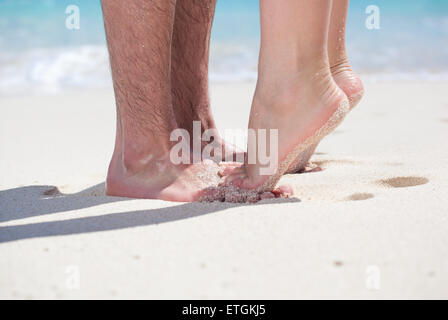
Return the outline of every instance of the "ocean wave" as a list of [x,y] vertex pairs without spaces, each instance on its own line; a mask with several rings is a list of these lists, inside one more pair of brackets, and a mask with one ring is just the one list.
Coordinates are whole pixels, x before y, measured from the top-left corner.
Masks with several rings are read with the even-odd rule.
[[[108,88],[112,86],[107,47],[102,45],[92,46],[64,47],[47,49],[34,49],[22,52],[0,52],[0,95],[46,94],[57,93],[67,89]],[[412,58],[408,60],[402,57],[400,52],[392,48],[386,48],[381,52],[371,53],[353,54],[352,59],[356,70],[361,73],[366,81],[384,81],[399,80],[448,81],[448,67],[442,61],[434,65],[434,58],[426,67],[422,64],[416,64]],[[229,82],[254,81],[257,77],[257,59],[258,49],[257,45],[232,45],[221,43],[212,44],[210,64],[210,79],[212,83]]]
[[71,48],[35,49],[20,53],[0,53],[0,94],[18,94],[26,92],[31,93],[53,93],[58,92],[64,89],[83,88],[106,87],[111,85],[107,48],[100,46],[82,46]]

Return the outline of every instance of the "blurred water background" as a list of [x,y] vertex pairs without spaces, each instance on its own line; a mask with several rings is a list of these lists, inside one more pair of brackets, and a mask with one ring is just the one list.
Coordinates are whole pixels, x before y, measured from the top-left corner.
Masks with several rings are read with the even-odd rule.
[[[0,0],[0,94],[54,93],[66,89],[111,87],[111,82],[101,9],[100,0]],[[448,80],[448,0],[351,0],[348,22],[348,48],[351,61],[355,69],[368,81],[401,80],[420,80],[431,81]],[[259,9],[258,0],[218,0],[212,38],[210,78],[212,82],[225,82],[256,80],[256,70],[259,45]],[[70,30],[66,28],[66,7],[74,4],[80,8],[80,30]],[[380,8],[380,29],[368,30],[364,24],[368,16],[366,9],[371,4]]]

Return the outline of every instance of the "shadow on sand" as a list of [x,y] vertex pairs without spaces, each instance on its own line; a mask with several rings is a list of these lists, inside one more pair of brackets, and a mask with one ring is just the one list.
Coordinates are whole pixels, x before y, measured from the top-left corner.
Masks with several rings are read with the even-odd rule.
[[[257,204],[207,203],[182,203],[168,207],[133,211],[119,212],[96,216],[54,221],[33,223],[10,226],[0,226],[0,243],[33,238],[68,235],[114,230],[166,223],[196,217],[240,206],[260,206],[273,203],[278,204],[292,202],[301,202],[296,198],[282,199],[265,200]],[[81,209],[109,203],[127,201],[132,199],[104,196],[104,182],[77,193],[71,194],[63,194],[54,186],[28,186],[0,191],[0,223],[15,220]]]

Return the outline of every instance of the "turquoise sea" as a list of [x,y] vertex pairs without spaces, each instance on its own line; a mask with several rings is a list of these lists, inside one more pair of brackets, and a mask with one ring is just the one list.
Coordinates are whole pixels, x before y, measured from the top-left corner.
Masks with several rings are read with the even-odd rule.
[[[101,10],[100,0],[0,0],[0,94],[54,92],[68,88],[110,87],[110,76]],[[352,0],[348,19],[348,47],[352,64],[365,78],[373,81],[392,80],[448,80],[448,0]],[[257,0],[218,0],[212,38],[211,65],[211,80],[215,82],[226,81],[242,81],[255,79],[259,41],[259,13]],[[66,7],[74,4],[80,9],[80,30],[70,30],[66,28]],[[376,5],[380,10],[380,29],[368,30],[364,24],[367,18],[366,9],[369,5]]]

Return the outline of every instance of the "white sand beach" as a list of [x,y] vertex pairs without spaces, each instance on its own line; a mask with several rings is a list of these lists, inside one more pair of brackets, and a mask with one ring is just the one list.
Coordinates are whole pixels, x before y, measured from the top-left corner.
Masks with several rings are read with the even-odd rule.
[[[257,204],[203,203],[174,203],[155,200],[135,200],[105,196],[103,184],[114,141],[115,121],[113,90],[73,92],[50,96],[0,98],[0,299],[149,298],[154,299],[231,299],[366,298],[370,299],[397,298],[448,299],[448,82],[391,82],[387,83],[366,83],[366,97],[338,129],[321,143],[312,161],[324,169],[319,172],[283,176],[280,184],[292,184],[295,198],[264,201]],[[214,84],[211,89],[214,113],[220,129],[246,127],[254,84]]]

